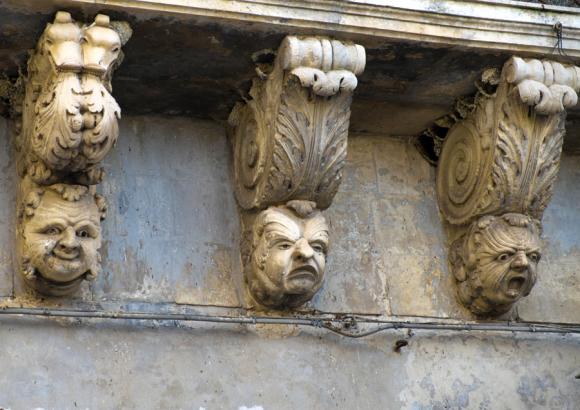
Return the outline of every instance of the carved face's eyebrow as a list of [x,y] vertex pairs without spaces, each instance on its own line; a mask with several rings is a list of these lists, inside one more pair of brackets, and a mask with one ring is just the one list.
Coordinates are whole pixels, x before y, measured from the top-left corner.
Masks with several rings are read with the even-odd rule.
[[50,218],[42,219],[42,221],[35,224],[33,224],[37,226],[36,230],[41,230],[54,226],[65,227],[69,226],[69,221],[63,218],[59,218],[55,217],[56,218]]
[[517,248],[509,246],[505,245],[507,246],[497,246],[492,248],[490,247],[485,247],[479,251],[481,254],[489,256],[495,256],[506,253],[512,254],[517,252]]
[[75,227],[86,226],[91,226],[97,228],[99,227],[99,224],[92,220],[88,219],[86,219],[76,222]]
[[315,218],[307,221],[305,228],[305,236],[310,242],[315,241],[319,241],[327,245],[329,241],[328,227],[324,219],[320,218]]
[[294,242],[300,238],[300,232],[297,228],[294,223],[290,226],[276,222],[273,222],[266,225],[264,235],[268,241],[272,242],[276,241],[286,240]]
[[280,236],[285,237],[291,240],[297,241],[302,235],[301,228],[296,221],[283,214],[282,213],[271,215],[270,221],[268,221],[264,227],[264,233],[267,237]]

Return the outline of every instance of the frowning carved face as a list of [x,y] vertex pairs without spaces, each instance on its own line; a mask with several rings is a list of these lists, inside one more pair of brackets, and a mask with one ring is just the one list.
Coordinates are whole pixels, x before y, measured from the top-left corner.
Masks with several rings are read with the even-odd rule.
[[58,295],[60,291],[64,294],[77,288],[82,280],[96,275],[99,270],[99,250],[101,243],[100,221],[102,215],[93,195],[84,193],[74,198],[69,197],[65,199],[60,193],[47,189],[38,197],[39,201],[31,214],[23,223],[23,271],[26,280],[41,292]]
[[529,294],[536,281],[538,263],[541,256],[541,243],[539,230],[535,222],[525,215],[515,214],[506,214],[500,217],[485,217],[476,222],[464,240],[464,246],[458,259],[464,262],[455,266],[454,270],[460,285],[459,294],[461,301],[476,314],[500,314],[509,310],[516,301]]
[[286,206],[269,208],[258,216],[254,229],[254,244],[251,259],[251,268],[247,275],[250,290],[259,303],[272,307],[296,307],[308,301],[322,287],[328,244],[328,227],[324,218],[311,201],[291,201]]

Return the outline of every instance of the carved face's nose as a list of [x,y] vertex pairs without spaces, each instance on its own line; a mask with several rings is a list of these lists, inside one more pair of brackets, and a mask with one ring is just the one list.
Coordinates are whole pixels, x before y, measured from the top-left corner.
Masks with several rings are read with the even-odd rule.
[[527,269],[529,265],[529,261],[526,255],[523,251],[518,251],[514,257],[512,261],[511,266],[512,269],[521,270]]
[[314,253],[314,251],[308,242],[305,238],[301,238],[296,242],[295,246],[295,250],[293,255],[295,259],[307,260],[308,259],[313,257]]
[[72,227],[68,227],[63,233],[62,239],[58,242],[58,249],[64,251],[71,251],[75,250],[79,247],[79,243],[76,236],[76,233]]

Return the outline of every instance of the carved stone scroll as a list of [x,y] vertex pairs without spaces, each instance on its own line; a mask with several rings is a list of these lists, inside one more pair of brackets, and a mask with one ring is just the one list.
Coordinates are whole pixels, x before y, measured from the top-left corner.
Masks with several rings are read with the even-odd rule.
[[16,138],[20,179],[17,247],[21,273],[26,283],[35,290],[46,295],[61,296],[76,291],[84,279],[94,279],[100,270],[101,221],[105,212],[105,199],[96,194],[95,184],[101,181],[103,174],[99,164],[114,145],[118,137],[118,123],[120,108],[111,94],[111,75],[122,58],[121,46],[130,38],[131,30],[125,23],[111,22],[106,15],[97,15],[91,25],[82,25],[74,21],[68,12],[57,12],[53,23],[48,24],[29,60],[22,114],[20,133]]
[[362,46],[321,38],[299,38],[290,36],[283,41],[271,71],[256,79],[250,92],[251,100],[237,106],[230,116],[234,148],[235,193],[240,206],[245,209],[259,209],[274,204],[280,204],[292,199],[303,199],[315,201],[320,209],[325,209],[330,205],[340,183],[342,170],[346,156],[347,140],[352,93],[357,85],[356,75],[362,74],[365,64],[365,52]]
[[295,308],[310,300],[322,285],[328,245],[328,226],[320,211],[329,207],[339,187],[346,156],[347,142],[352,94],[357,85],[357,76],[363,72],[365,64],[365,51],[362,46],[319,37],[301,38],[289,35],[282,42],[273,65],[267,70],[257,69],[259,77],[254,80],[249,99],[235,107],[229,118],[230,132],[234,150],[235,194],[240,207],[247,238],[242,248],[246,281],[251,299],[261,305],[275,309]]
[[504,65],[497,90],[493,96],[477,96],[475,109],[464,119],[451,128],[444,142],[438,166],[437,189],[439,208],[444,219],[460,233],[452,246],[450,254],[451,264],[459,285],[459,299],[477,315],[488,315],[504,313],[519,299],[529,293],[535,282],[537,264],[539,260],[541,223],[543,213],[551,198],[553,185],[558,172],[565,127],[565,109],[577,103],[577,93],[580,89],[580,68],[549,61],[529,60],[513,57]]

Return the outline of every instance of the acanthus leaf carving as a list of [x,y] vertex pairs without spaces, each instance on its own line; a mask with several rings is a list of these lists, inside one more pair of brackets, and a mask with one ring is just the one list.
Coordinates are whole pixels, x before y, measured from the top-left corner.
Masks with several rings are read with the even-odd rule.
[[252,99],[236,107],[229,118],[233,136],[236,198],[243,209],[257,209],[295,199],[314,200],[321,209],[329,207],[340,183],[342,168],[345,160],[352,94],[357,84],[356,75],[362,73],[365,61],[364,48],[354,44],[347,44],[324,38],[299,38],[291,36],[285,39],[280,48],[273,68],[266,79],[256,79],[250,93]]
[[450,253],[450,261],[459,285],[459,297],[463,304],[478,315],[495,315],[505,313],[518,299],[529,294],[535,282],[537,264],[541,250],[541,219],[552,195],[552,189],[558,173],[565,128],[565,109],[576,104],[580,85],[580,68],[551,61],[529,60],[513,57],[504,66],[495,93],[491,95],[478,94],[474,110],[451,127],[444,141],[438,165],[437,194],[440,211],[446,222],[455,227],[456,237]]
[[[69,13],[58,12],[53,23],[47,26],[28,64],[28,77],[24,102],[20,148],[21,152],[21,169],[37,183],[42,185],[51,184],[67,178],[75,182],[98,184],[101,173],[94,170],[114,145],[118,137],[118,126],[117,121],[120,117],[120,109],[110,92],[110,78],[121,57],[121,36],[114,29],[107,16],[98,15],[90,26],[81,26],[73,21]],[[129,40],[126,32],[122,39]]]

